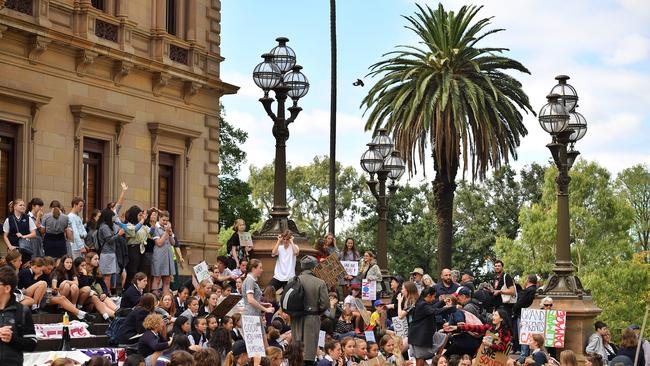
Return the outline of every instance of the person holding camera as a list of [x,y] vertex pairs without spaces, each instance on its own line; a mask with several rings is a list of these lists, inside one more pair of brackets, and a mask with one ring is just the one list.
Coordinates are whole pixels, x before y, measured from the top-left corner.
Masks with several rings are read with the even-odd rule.
[[272,250],[272,256],[277,258],[274,271],[274,275],[272,279],[269,283],[269,286],[272,286],[276,289],[284,288],[288,281],[295,276],[296,258],[300,251],[299,247],[293,241],[293,234],[290,230],[286,230],[282,234],[278,235],[277,241]]
[[26,307],[16,301],[14,290],[17,285],[17,277],[12,267],[4,266],[0,268],[0,363],[8,365],[23,365],[23,352],[32,352],[36,347],[36,338],[34,326],[30,310]]

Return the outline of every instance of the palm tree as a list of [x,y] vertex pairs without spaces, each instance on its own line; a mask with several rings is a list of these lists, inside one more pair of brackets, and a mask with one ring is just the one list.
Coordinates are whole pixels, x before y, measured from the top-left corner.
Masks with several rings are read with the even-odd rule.
[[451,268],[451,257],[453,230],[452,219],[456,175],[462,164],[464,174],[471,165],[472,176],[483,179],[489,168],[497,168],[511,156],[516,159],[516,151],[521,137],[527,134],[520,109],[534,114],[520,82],[503,71],[510,70],[530,73],[521,63],[501,55],[506,48],[480,48],[476,44],[487,36],[503,29],[484,30],[490,23],[490,18],[473,21],[481,7],[463,6],[458,13],[446,11],[441,4],[436,10],[418,5],[419,12],[405,18],[410,23],[407,27],[420,37],[420,46],[397,46],[398,50],[385,54],[382,60],[371,66],[369,76],[382,78],[370,89],[361,106],[370,111],[365,129],[387,128],[393,136],[396,148],[403,152],[410,174],[417,173],[416,163],[425,167],[425,156],[430,145],[435,175],[433,183],[438,230],[438,269]]

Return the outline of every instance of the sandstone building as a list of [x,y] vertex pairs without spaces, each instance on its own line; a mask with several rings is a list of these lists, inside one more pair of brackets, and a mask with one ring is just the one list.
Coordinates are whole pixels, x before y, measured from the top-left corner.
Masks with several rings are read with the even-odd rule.
[[172,211],[174,230],[186,246],[191,263],[195,263],[216,250],[218,226],[219,99],[222,95],[235,93],[238,88],[220,80],[220,0],[0,0],[0,219],[5,220],[7,203],[14,198],[41,197],[47,204],[56,198],[68,207],[73,196],[83,196],[86,201],[87,213],[117,199],[122,179],[129,184],[125,205],[136,204],[143,208],[154,206]]

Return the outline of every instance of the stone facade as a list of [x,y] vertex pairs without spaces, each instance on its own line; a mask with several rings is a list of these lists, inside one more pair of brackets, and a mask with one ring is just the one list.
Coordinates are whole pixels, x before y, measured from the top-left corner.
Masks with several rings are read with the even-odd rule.
[[48,205],[51,200],[59,200],[68,208],[72,197],[93,194],[100,208],[117,199],[121,180],[129,183],[125,203],[127,207],[134,204],[143,208],[169,206],[176,232],[186,246],[190,263],[196,263],[216,251],[218,231],[219,100],[222,95],[236,93],[237,87],[220,81],[220,0],[0,0],[0,127],[13,151],[13,177],[5,177],[0,190],[25,199],[40,197]]

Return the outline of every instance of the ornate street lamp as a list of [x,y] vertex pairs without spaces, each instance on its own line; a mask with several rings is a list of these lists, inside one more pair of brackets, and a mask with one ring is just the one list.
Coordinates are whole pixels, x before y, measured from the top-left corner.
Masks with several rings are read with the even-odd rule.
[[[382,273],[387,274],[387,223],[388,203],[398,189],[396,182],[403,175],[405,168],[405,162],[400,156],[399,151],[393,149],[394,145],[392,140],[385,129],[379,129],[376,134],[371,143],[367,144],[368,150],[363,153],[360,160],[362,169],[370,174],[370,179],[367,184],[377,201],[376,209],[379,217],[377,240],[377,261]],[[386,193],[386,182],[389,177],[392,180]],[[378,180],[374,180],[376,174]]]
[[[302,109],[298,105],[299,99],[305,96],[309,89],[309,82],[301,71],[302,67],[296,64],[296,56],[294,51],[286,45],[289,40],[283,36],[276,39],[279,44],[269,52],[262,55],[264,61],[256,66],[253,72],[253,79],[256,85],[264,91],[264,96],[259,99],[273,123],[272,133],[276,141],[274,168],[274,202],[271,210],[270,217],[256,235],[262,237],[275,238],[279,234],[288,229],[300,235],[300,233],[294,222],[288,219],[289,213],[286,200],[286,142],[289,137],[288,125],[295,120]],[[285,118],[285,103],[288,96],[293,100],[292,106],[286,108],[289,112],[289,117]],[[277,112],[273,112],[272,105],[273,101],[277,101]],[[274,91],[275,99],[268,96],[270,91]]]

